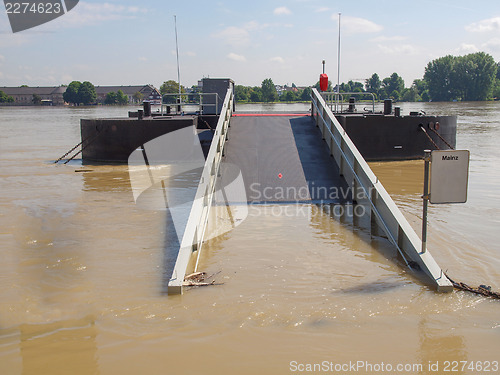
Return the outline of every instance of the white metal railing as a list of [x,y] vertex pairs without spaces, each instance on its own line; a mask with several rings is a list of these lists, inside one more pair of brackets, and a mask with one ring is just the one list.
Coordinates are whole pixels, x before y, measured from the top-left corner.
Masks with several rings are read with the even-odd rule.
[[234,100],[232,87],[230,87],[226,94],[219,119],[214,134],[197,190],[191,209],[187,224],[181,241],[178,255],[168,287],[168,294],[181,294],[186,272],[192,257],[193,252],[197,251],[196,263],[194,267],[194,271],[196,270],[201,250],[203,243],[203,239],[207,225],[210,209],[215,191],[215,187],[224,148],[227,137],[227,132],[232,114],[233,102]]
[[335,113],[340,113],[344,112],[344,106],[348,106],[351,103],[345,102],[345,96],[349,95],[352,96],[359,96],[370,95],[372,99],[371,100],[371,104],[372,108],[371,112],[374,113],[375,111],[375,96],[373,93],[369,92],[321,92],[321,95],[324,99],[327,104],[331,109]]
[[453,286],[429,252],[421,253],[421,240],[408,222],[355,146],[336,118],[331,110],[317,90],[313,89],[311,94],[312,102],[312,114],[340,170],[340,174],[344,177],[354,192],[362,191],[363,195],[369,202],[372,227],[380,226],[386,234],[390,242],[396,247],[408,266],[411,268],[417,265],[426,273],[440,292],[449,292],[453,290]]
[[[168,93],[163,95],[162,99],[161,110],[161,115],[175,114],[179,114],[183,112],[185,108],[194,108],[196,112],[203,114],[205,108],[210,107],[215,107],[214,111],[210,113],[213,114],[218,115],[219,102],[220,98],[217,93],[180,93],[182,94],[174,93]],[[185,101],[186,97],[197,97],[198,101]],[[167,98],[172,98],[172,103],[164,103],[165,96]],[[210,100],[203,100],[207,98]]]

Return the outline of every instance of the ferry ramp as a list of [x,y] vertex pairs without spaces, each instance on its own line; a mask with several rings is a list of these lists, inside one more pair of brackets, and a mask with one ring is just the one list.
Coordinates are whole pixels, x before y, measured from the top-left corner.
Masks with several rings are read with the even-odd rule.
[[[367,225],[373,235],[386,237],[398,252],[408,267],[425,275],[430,283],[440,292],[449,292],[453,290],[453,286],[428,250],[422,250],[422,242],[333,114],[317,90],[312,90],[310,114],[233,114],[234,95],[229,87],[219,118],[182,237],[177,258],[168,287],[168,294],[180,294],[185,285],[187,268],[197,271],[202,246],[205,240],[210,215],[217,216],[216,209],[226,207],[232,227],[243,218],[234,216],[229,206],[245,207],[249,204],[315,203],[364,205],[368,210],[362,222],[353,214],[353,225],[363,227]],[[237,170],[235,182],[241,177],[245,192],[244,201],[228,199],[226,186],[232,183],[229,177],[231,170]],[[229,164],[237,168],[226,168]]]
[[247,203],[299,203],[303,202],[324,203],[347,203],[351,197],[346,196],[348,185],[333,160],[329,150],[313,120],[308,114],[237,114],[232,117],[228,134],[229,140],[227,144],[223,162],[233,164],[240,169],[246,190]]

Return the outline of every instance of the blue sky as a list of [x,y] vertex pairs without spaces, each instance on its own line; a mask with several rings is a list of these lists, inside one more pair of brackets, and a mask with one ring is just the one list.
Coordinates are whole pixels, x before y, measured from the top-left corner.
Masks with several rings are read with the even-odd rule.
[[341,81],[364,80],[376,72],[383,78],[396,71],[403,77],[408,87],[415,78],[421,78],[428,61],[448,54],[459,55],[483,50],[500,62],[500,1],[422,0],[335,1],[329,0],[177,1],[83,0],[67,15],[34,29],[12,34],[5,11],[0,12],[0,86],[68,84],[72,80],[88,80],[97,85],[140,84],[152,83],[158,87],[164,81],[177,78],[175,50],[174,14],[177,18],[182,84],[190,87],[203,77],[228,77],[243,85],[260,85],[263,79],[270,77],[277,84],[311,85],[317,81],[322,69],[321,60],[326,59],[326,71],[335,83],[337,78],[337,48],[338,12],[342,13]]

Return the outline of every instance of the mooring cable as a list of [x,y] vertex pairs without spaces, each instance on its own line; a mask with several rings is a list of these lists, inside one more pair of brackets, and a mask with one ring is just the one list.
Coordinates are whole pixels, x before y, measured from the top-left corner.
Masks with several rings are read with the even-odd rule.
[[[78,155],[87,147],[94,142],[101,133],[103,131],[98,131],[96,134],[91,137],[86,138],[72,148],[62,156],[55,161],[54,164],[56,164],[60,161],[64,159],[64,157],[65,157],[71,153],[77,148],[80,146],[82,146],[80,150],[75,154],[63,163],[66,164],[72,160]],[[82,145],[86,142],[88,143],[84,146]]]
[[63,155],[54,162],[54,164],[56,164],[69,154],[75,150],[78,147],[83,144],[84,140],[81,141],[81,142],[76,145]]
[[442,137],[440,133],[435,130],[434,128],[430,127],[430,130],[432,130],[446,145],[452,150],[456,149],[448,143],[444,138],[445,137]]
[[84,151],[87,147],[95,141],[100,134],[101,133],[100,131],[89,141],[88,141],[86,145],[84,145],[82,144],[80,151],[79,151],[70,158],[63,163],[66,164],[72,160],[78,155]]
[[462,282],[457,282],[452,279],[445,273],[446,276],[450,281],[455,289],[461,290],[480,295],[496,299],[500,299],[500,293],[491,290],[491,286],[482,285],[478,286],[480,287],[474,288]]
[[434,146],[437,150],[440,150],[440,148],[434,141],[427,132],[423,125],[421,123],[419,126],[420,128],[428,138],[430,141]]

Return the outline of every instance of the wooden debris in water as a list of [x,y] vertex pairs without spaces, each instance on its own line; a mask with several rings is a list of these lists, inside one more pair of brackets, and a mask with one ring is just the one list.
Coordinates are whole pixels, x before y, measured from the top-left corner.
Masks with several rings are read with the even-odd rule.
[[205,272],[196,272],[186,276],[184,280],[183,286],[192,287],[208,286],[215,285],[223,285],[223,283],[216,283],[215,279],[214,278],[216,275],[220,273],[220,271],[207,277],[207,273]]
[[455,289],[461,290],[491,298],[500,299],[500,293],[495,292],[491,290],[491,286],[482,285],[478,286],[480,287],[474,288],[465,283],[461,282],[457,282],[453,280],[446,274],[445,274],[452,283]]

